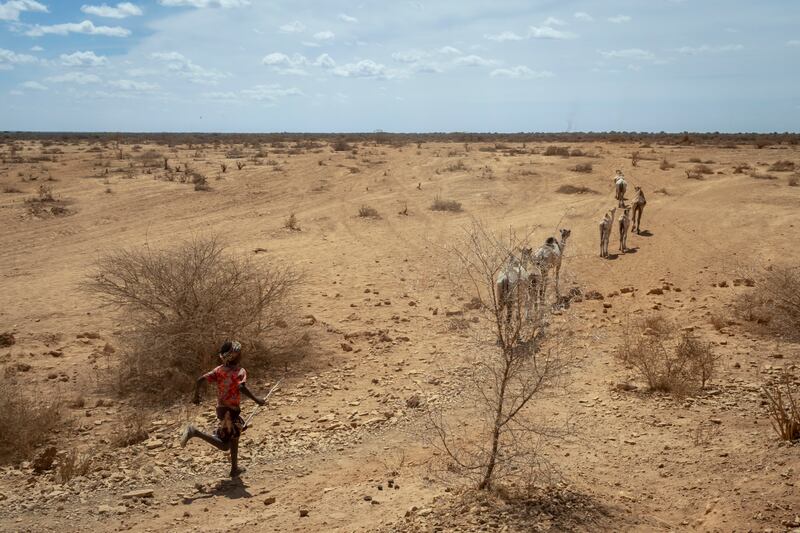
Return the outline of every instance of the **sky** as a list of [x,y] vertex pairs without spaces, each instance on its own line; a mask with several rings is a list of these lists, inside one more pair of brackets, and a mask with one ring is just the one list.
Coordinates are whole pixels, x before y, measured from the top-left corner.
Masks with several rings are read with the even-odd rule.
[[368,132],[452,132],[650,131],[797,132],[800,117],[800,0],[441,0],[435,1],[375,0],[143,0],[118,3],[62,0],[0,0],[0,130],[45,131]]

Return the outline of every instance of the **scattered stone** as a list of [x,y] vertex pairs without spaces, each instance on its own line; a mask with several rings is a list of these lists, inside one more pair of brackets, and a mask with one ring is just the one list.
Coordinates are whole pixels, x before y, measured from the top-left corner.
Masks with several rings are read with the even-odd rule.
[[406,406],[409,408],[419,408],[422,404],[422,399],[419,394],[415,393],[409,397],[406,401]]
[[5,332],[0,335],[0,347],[6,347],[14,345],[16,342],[14,335],[10,332]]
[[300,509],[299,512],[299,516],[302,517],[308,517],[309,511],[308,509]]
[[341,345],[342,350],[346,352],[350,352],[353,351],[353,347],[349,343],[343,342]]
[[264,499],[264,505],[267,506],[274,504],[276,501],[276,497],[274,496],[270,496]]
[[650,295],[663,295],[663,289],[661,288],[653,288],[649,290],[647,294]]
[[33,461],[32,466],[35,472],[41,473],[52,469],[57,454],[57,450],[55,446],[49,446],[37,454]]
[[364,501],[368,501],[368,502],[372,500],[372,497],[369,495],[364,495],[363,497]]
[[122,499],[143,498],[152,498],[154,493],[153,489],[136,489],[138,490],[133,490],[126,493],[122,495]]

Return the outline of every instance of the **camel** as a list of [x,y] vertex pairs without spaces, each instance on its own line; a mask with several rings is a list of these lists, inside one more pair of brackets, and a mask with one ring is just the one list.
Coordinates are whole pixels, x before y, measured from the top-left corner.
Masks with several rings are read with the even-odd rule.
[[500,312],[505,309],[507,321],[510,323],[516,298],[523,294],[527,293],[527,302],[526,317],[530,317],[531,308],[539,277],[537,269],[527,267],[532,261],[531,254],[533,249],[524,247],[521,251],[521,260],[512,254],[508,258],[498,275],[496,281],[496,293]]
[[541,273],[541,281],[539,289],[539,299],[541,304],[544,303],[547,284],[547,279],[549,271],[554,270],[556,298],[559,298],[559,275],[566,244],[567,239],[571,233],[570,229],[560,229],[561,241],[557,241],[555,237],[548,237],[544,244],[533,254],[533,260],[538,266]]
[[[642,217],[643,210],[646,204],[645,196],[642,190],[639,186],[635,186],[635,195],[632,204],[633,209],[632,216],[632,224],[631,231],[636,231],[637,234],[640,234],[641,217]],[[638,221],[637,218],[637,212],[638,214]]]
[[624,199],[627,188],[627,184],[621,171],[617,170],[614,178],[615,188],[615,197],[618,201],[618,207],[624,208]]
[[625,253],[627,249],[627,237],[631,224],[631,220],[630,215],[631,207],[625,207],[619,221],[620,249],[621,253]]
[[615,207],[605,214],[599,225],[600,233],[600,257],[608,257],[608,246],[614,221],[615,213],[617,208]]

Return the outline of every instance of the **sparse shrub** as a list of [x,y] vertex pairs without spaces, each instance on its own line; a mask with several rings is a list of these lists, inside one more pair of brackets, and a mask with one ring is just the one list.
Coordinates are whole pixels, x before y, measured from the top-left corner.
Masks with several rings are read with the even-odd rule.
[[430,208],[432,210],[437,211],[441,211],[458,212],[462,211],[462,204],[456,200],[448,199],[444,199],[437,195],[436,195]]
[[795,175],[788,178],[787,182],[789,186],[795,187],[799,185],[800,185],[800,176]]
[[660,315],[653,315],[627,323],[624,328],[621,342],[617,350],[617,357],[624,363],[634,368],[647,383],[650,390],[669,393],[679,397],[689,394],[698,388],[704,387],[707,381],[713,376],[718,358],[711,349],[711,345],[691,336],[687,332],[678,338],[676,325]]
[[556,192],[563,194],[597,194],[597,191],[585,186],[577,186],[569,184],[566,184],[559,187]]
[[358,216],[364,218],[380,218],[378,211],[374,208],[366,205],[362,205],[359,209]]
[[693,157],[689,159],[689,162],[694,163],[702,163],[702,161],[700,158],[696,157]]
[[198,238],[188,242],[178,243],[165,250],[155,250],[148,247],[110,252],[100,257],[83,285],[84,290],[121,309],[123,323],[130,326],[122,329],[117,389],[123,394],[134,394],[143,401],[150,403],[170,401],[189,392],[198,376],[216,364],[216,350],[223,340],[235,338],[242,341],[248,370],[256,377],[277,360],[289,361],[304,355],[309,337],[299,335],[294,328],[277,327],[290,321],[292,316],[291,297],[300,278],[290,269],[276,264],[255,263],[248,257],[230,253],[216,238]]
[[574,166],[569,169],[570,170],[574,172],[583,173],[590,173],[593,171],[593,167],[591,163],[582,163]]
[[301,229],[299,226],[295,213],[291,213],[284,223],[284,228],[294,231],[300,231]]
[[151,149],[137,155],[136,158],[142,165],[144,167],[159,167],[164,156],[159,152]]
[[569,155],[572,157],[590,157],[591,155],[584,152],[580,149],[576,148],[571,150]]
[[699,180],[700,181],[704,180],[703,174],[694,170],[686,170],[687,179]]
[[345,140],[341,139],[339,140],[338,140],[332,145],[332,149],[337,152],[350,151],[352,150],[352,148]]
[[715,172],[710,167],[704,164],[699,164],[694,166],[693,171],[700,174],[712,174]]
[[715,313],[709,317],[709,322],[711,323],[715,330],[720,331],[724,328],[728,326],[728,320],[724,318],[721,314]]
[[631,163],[633,167],[637,166],[640,159],[640,155],[638,151],[634,151],[631,155]]
[[210,190],[210,186],[208,183],[207,177],[197,172],[191,172],[191,182],[193,183],[195,191],[206,191]]
[[444,170],[450,172],[463,171],[467,170],[467,168],[463,160],[458,160],[458,161],[447,166]]
[[752,170],[752,168],[749,164],[745,163],[741,163],[743,164],[738,164],[734,166],[733,174],[742,174],[748,171]]
[[23,192],[19,189],[15,187],[10,185],[7,185],[3,187],[3,193],[9,193],[7,194],[18,193]]
[[547,147],[543,153],[544,156],[553,156],[570,157],[570,151],[568,147],[560,146],[551,146],[553,145]]
[[659,168],[663,171],[665,171],[675,167],[675,165],[674,164],[669,162],[666,158],[663,158],[659,164]]
[[790,337],[800,337],[800,267],[774,265],[762,270],[752,291],[744,292],[736,299],[735,308],[739,316],[746,321],[758,323],[774,333]]
[[113,192],[112,188],[111,187],[107,187],[105,190],[105,193],[108,194],[112,194]]
[[776,180],[779,178],[778,177],[771,174],[761,173],[758,172],[754,170],[749,173],[751,178],[762,180]]
[[53,197],[52,187],[45,184],[39,186],[36,200],[40,202],[54,202],[55,200],[54,195]]
[[236,161],[237,169],[241,171],[245,166],[245,163],[241,161]]
[[763,391],[767,401],[767,406],[772,426],[782,440],[788,441],[800,439],[800,391],[794,386],[788,373],[784,371],[780,383],[764,387]]
[[58,460],[55,475],[55,479],[58,483],[65,484],[76,477],[85,476],[91,471],[92,461],[93,457],[91,453],[80,453],[77,449],[73,449],[61,456]]
[[225,173],[227,169],[227,164],[223,163],[220,164],[220,165],[222,173]]
[[144,411],[140,409],[136,409],[126,414],[118,423],[112,435],[111,444],[117,447],[125,447],[137,444],[148,439],[149,435],[147,428],[148,423]]
[[52,431],[61,421],[58,399],[44,395],[33,398],[28,391],[30,383],[25,380],[21,382],[8,370],[4,375],[0,372],[0,425],[3,429],[0,433],[0,464],[10,463],[32,457],[37,447],[46,442]]

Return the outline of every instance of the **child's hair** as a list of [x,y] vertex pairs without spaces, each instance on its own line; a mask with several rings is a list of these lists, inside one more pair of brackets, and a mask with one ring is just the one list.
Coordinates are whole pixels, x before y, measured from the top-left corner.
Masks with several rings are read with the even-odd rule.
[[241,356],[241,344],[236,341],[225,341],[219,351],[219,356],[224,363],[238,363]]

